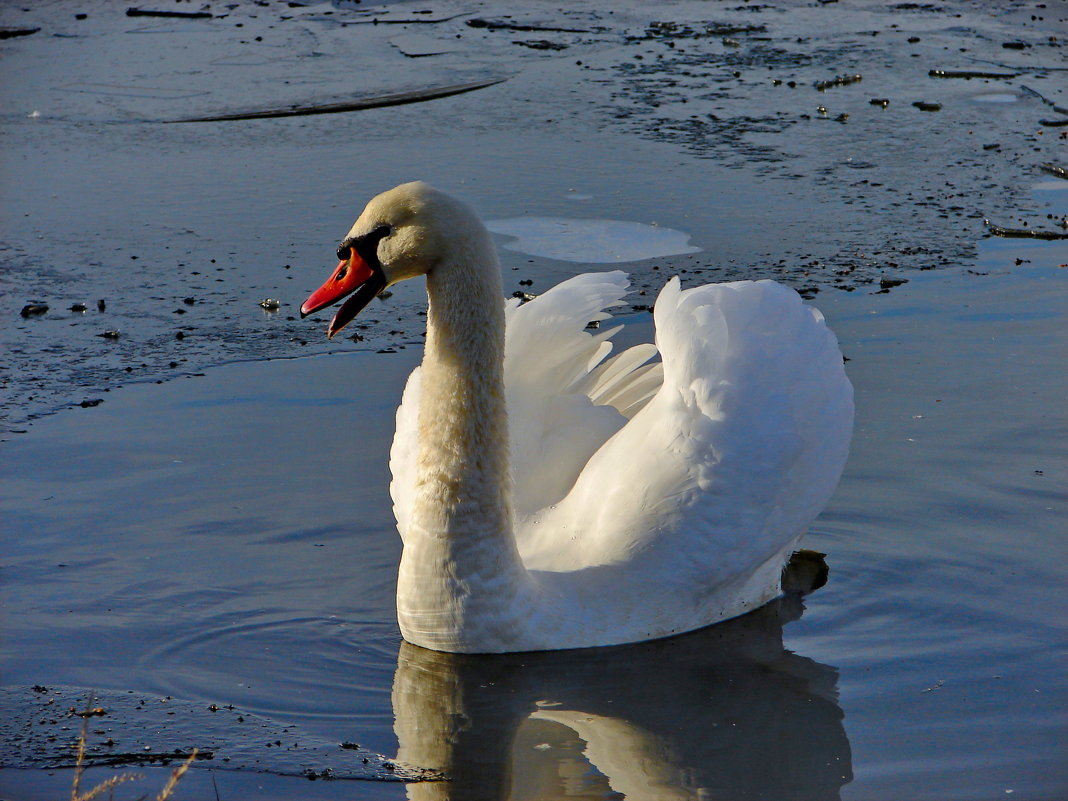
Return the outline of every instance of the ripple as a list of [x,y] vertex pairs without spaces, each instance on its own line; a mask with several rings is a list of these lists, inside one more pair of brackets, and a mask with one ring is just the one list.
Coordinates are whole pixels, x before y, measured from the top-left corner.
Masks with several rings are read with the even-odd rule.
[[400,638],[393,623],[347,620],[336,616],[314,617],[273,616],[269,611],[209,618],[193,632],[178,634],[164,645],[145,653],[135,667],[135,686],[176,697],[199,698],[219,704],[235,703],[246,710],[274,717],[297,716],[308,719],[391,722],[390,690]]

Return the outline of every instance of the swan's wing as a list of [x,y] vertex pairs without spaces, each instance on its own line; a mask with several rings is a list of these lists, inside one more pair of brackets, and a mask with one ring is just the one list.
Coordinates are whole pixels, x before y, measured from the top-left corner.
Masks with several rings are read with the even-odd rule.
[[402,539],[407,531],[409,517],[413,501],[418,451],[418,411],[421,386],[421,367],[416,367],[408,378],[396,416],[396,429],[390,452],[390,468],[392,476],[390,487],[390,492],[393,502],[393,509]]
[[639,567],[632,579],[644,575],[670,593],[671,585],[694,588],[744,575],[790,546],[822,509],[838,482],[848,451],[853,415],[852,389],[846,377],[836,340],[818,311],[803,304],[795,292],[771,281],[710,285],[682,291],[676,278],[666,285],[656,303],[657,342],[664,364],[664,382],[654,398],[591,457],[568,496],[554,508],[542,511],[525,536],[527,565],[550,570],[572,570],[592,565],[629,564]]
[[659,384],[658,365],[641,366],[656,353],[654,345],[638,346],[606,361],[611,345],[609,339],[619,328],[588,330],[587,324],[611,317],[604,309],[619,305],[628,285],[624,272],[582,274],[562,283],[522,306],[512,299],[506,306],[506,349],[504,371],[509,420],[515,511],[520,518],[562,499],[590,458],[626,421],[626,414],[631,414],[652,396]]

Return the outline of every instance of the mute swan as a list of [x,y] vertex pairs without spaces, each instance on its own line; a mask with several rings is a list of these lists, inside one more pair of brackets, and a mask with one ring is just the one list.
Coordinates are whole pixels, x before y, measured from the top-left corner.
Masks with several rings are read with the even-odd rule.
[[780,573],[802,535],[830,497],[843,470],[852,429],[853,399],[837,342],[818,311],[802,304],[796,292],[770,281],[725,283],[682,290],[677,277],[666,283],[655,305],[656,345],[638,345],[606,360],[616,328],[589,333],[585,326],[619,303],[628,285],[623,272],[577,275],[526,304],[503,300],[498,257],[486,228],[465,204],[418,181],[373,197],[338,248],[340,262],[332,275],[300,308],[303,317],[350,295],[334,316],[327,333],[333,337],[386,286],[424,274],[429,301],[424,357],[405,387],[390,457],[394,511],[403,543],[397,590],[397,616],[404,639],[432,650],[475,653],[568,649],[641,641],[681,633],[744,614],[780,595]]

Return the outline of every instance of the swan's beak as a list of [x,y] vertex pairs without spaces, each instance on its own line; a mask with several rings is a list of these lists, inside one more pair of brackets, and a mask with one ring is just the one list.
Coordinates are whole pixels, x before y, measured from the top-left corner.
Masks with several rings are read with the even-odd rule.
[[309,296],[300,309],[302,318],[320,310],[351,294],[353,295],[339,308],[329,326],[327,336],[331,338],[339,332],[367,306],[370,302],[386,285],[385,277],[381,270],[372,268],[357,252],[356,247],[351,247],[349,259],[340,261],[335,271],[323,285]]

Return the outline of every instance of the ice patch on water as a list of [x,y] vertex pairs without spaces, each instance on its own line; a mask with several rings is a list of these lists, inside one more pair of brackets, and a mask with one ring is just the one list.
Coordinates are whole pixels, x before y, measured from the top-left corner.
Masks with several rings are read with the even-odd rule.
[[677,230],[627,221],[594,219],[576,219],[545,217],[524,217],[489,221],[487,226],[491,232],[515,238],[502,246],[512,251],[564,261],[588,263],[619,263],[696,252],[701,249],[689,244],[689,234]]
[[1009,92],[993,92],[976,95],[972,98],[974,102],[993,103],[1011,103],[1019,101],[1019,95]]

